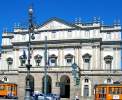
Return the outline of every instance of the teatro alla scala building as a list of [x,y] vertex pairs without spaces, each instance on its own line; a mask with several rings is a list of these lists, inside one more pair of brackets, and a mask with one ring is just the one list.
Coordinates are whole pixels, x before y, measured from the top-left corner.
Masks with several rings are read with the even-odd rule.
[[[122,81],[121,74],[122,76],[121,68],[122,64],[121,63],[121,52],[122,48],[121,43],[122,45],[121,38],[121,28],[120,24],[116,22],[112,25],[101,24],[99,20],[95,19],[89,23],[83,22],[77,22],[73,23],[57,18],[52,18],[39,25],[33,30],[35,39],[31,39],[31,59],[30,61],[32,66],[30,69],[30,74],[31,92],[35,91],[39,91],[44,92],[44,80],[45,54],[44,56],[45,48],[45,43],[47,46],[47,93],[55,93],[60,95],[62,100],[71,100],[74,96],[78,95],[81,100],[94,100],[94,88],[95,84],[109,84],[118,81]],[[12,32],[3,31],[2,36],[2,41],[1,45],[2,47],[1,51],[0,68],[0,80],[6,82],[13,82],[17,84],[19,88],[17,88],[19,100],[24,100],[27,71],[26,65],[28,62],[27,57],[28,59],[28,49],[29,33],[28,28],[24,28],[20,26],[15,26]],[[75,72],[72,67],[73,63],[77,64],[76,72],[79,76],[78,80],[74,79]],[[46,42],[45,37],[48,37]]]

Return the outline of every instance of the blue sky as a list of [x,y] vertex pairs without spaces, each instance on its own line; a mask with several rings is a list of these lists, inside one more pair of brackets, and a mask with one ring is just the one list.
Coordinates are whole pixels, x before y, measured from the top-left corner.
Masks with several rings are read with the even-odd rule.
[[20,23],[24,25],[28,24],[27,23],[28,17],[28,11],[29,5],[33,4],[34,10],[35,22],[38,23],[42,23],[48,19],[52,17],[58,17],[70,22],[74,22],[75,20],[75,18],[81,17],[81,21],[87,21],[85,22],[92,21],[93,17],[96,16],[101,18],[101,20],[103,20],[105,24],[113,24],[114,20],[119,18],[122,23],[122,10],[121,8],[122,4],[122,0],[0,0],[0,35],[2,34],[3,28],[8,28],[8,31],[12,31],[12,27],[14,26],[14,23]]

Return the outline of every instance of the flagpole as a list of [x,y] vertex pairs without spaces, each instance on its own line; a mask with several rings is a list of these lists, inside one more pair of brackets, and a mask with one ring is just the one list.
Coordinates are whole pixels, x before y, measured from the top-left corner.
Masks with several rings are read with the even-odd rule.
[[45,61],[44,74],[44,100],[46,100],[47,88],[47,36],[45,36],[45,51],[44,55],[45,57]]

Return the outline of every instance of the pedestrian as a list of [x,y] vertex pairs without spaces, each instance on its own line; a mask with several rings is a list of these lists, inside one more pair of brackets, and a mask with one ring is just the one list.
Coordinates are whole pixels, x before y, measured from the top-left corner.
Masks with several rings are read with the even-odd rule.
[[79,100],[78,96],[75,96],[75,100]]

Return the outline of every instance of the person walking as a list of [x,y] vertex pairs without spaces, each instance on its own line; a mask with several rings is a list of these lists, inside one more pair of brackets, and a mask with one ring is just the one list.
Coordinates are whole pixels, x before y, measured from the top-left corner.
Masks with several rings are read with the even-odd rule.
[[79,97],[77,96],[75,96],[75,100],[79,100]]

